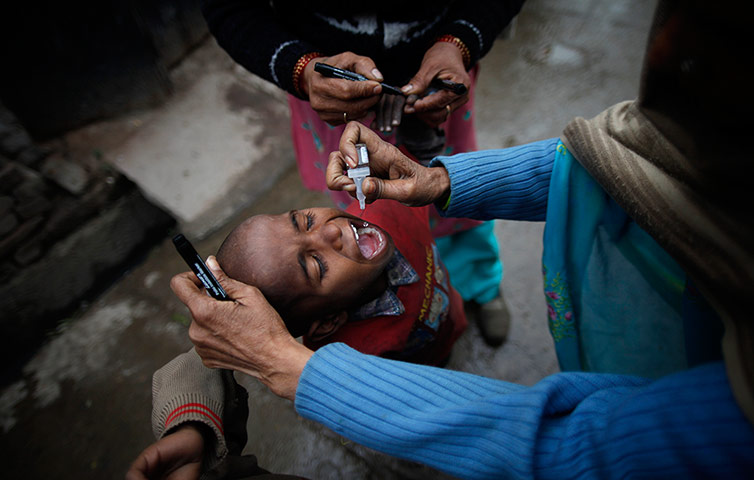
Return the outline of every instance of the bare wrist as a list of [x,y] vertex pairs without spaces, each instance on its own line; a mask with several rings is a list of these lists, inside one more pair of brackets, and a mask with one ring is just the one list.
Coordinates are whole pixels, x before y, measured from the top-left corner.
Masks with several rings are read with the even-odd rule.
[[465,68],[467,69],[470,67],[471,59],[471,54],[469,49],[466,45],[460,38],[450,35],[446,34],[441,36],[436,39],[436,43],[443,43],[455,46],[461,55],[462,61]]
[[430,184],[434,186],[433,197],[432,203],[444,205],[449,197],[450,193],[450,181],[448,171],[441,165],[429,168],[430,180]]
[[264,372],[259,378],[273,393],[281,397],[294,401],[299,380],[305,366],[314,352],[291,337],[288,338],[285,344],[275,349],[276,353],[274,360],[270,362],[270,367],[268,372]]

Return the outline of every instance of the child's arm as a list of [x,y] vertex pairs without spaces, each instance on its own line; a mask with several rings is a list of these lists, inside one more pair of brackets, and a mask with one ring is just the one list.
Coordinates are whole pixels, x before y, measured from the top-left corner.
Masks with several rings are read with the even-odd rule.
[[225,401],[225,393],[221,371],[205,367],[194,349],[180,355],[153,374],[152,392],[153,396],[152,429],[156,438],[161,439],[172,433],[180,426],[188,423],[206,426],[204,431],[213,433],[205,437],[205,467],[210,468],[228,454],[223,420]]
[[257,465],[256,457],[252,455],[240,456],[247,439],[246,424],[248,417],[248,393],[235,380],[231,371],[206,368],[194,349],[173,359],[153,375],[153,431],[158,440],[142,452],[133,463],[127,479],[157,476],[169,471],[196,474],[200,472],[219,475],[232,474],[240,476],[257,475],[268,472]]

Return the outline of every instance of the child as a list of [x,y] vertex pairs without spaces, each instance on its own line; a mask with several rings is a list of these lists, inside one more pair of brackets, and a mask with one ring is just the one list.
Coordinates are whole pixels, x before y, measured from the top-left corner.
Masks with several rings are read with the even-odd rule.
[[446,270],[439,260],[429,227],[428,208],[410,208],[393,201],[378,201],[368,207],[360,219],[348,212],[359,212],[355,202],[346,212],[328,208],[297,210],[278,215],[259,215],[249,218],[232,231],[218,251],[216,259],[229,277],[257,287],[280,314],[293,336],[304,336],[304,343],[313,350],[331,342],[342,342],[362,352],[417,363],[441,365],[447,360],[453,344],[467,326],[461,297],[450,285]]

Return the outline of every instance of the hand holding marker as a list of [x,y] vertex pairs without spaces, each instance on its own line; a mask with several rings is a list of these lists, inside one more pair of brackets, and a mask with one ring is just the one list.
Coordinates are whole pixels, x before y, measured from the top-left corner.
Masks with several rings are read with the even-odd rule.
[[[316,62],[314,68],[315,71],[329,78],[338,78],[353,81],[368,81],[369,79],[363,75],[353,72],[335,67],[321,62]],[[444,79],[436,78],[432,80],[432,86],[437,89],[442,89],[449,90],[458,95],[464,95],[469,89],[463,84]],[[384,92],[395,95],[404,95],[401,90],[396,87],[387,84],[383,82],[379,82],[382,87]]]
[[[314,70],[326,77],[331,78],[338,78],[353,81],[368,81],[370,79],[360,74],[346,70],[345,70],[320,62],[315,63]],[[398,88],[379,82],[382,87],[384,92],[395,95],[404,95]]]
[[210,296],[218,300],[233,301],[228,295],[191,244],[182,234],[178,234],[173,238],[173,242],[178,252],[190,268],[199,279]]

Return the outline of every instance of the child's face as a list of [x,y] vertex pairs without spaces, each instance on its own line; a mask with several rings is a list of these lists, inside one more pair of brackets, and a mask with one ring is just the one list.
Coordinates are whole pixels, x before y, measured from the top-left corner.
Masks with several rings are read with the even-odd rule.
[[317,314],[351,308],[377,296],[386,288],[383,273],[387,264],[394,252],[394,245],[389,235],[379,227],[339,210],[324,208],[312,208],[304,210],[296,210],[278,215],[259,215],[250,219],[244,233],[244,260],[248,259],[247,270],[253,270],[254,284],[285,290],[279,296],[291,298],[298,314]]

